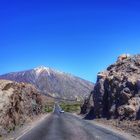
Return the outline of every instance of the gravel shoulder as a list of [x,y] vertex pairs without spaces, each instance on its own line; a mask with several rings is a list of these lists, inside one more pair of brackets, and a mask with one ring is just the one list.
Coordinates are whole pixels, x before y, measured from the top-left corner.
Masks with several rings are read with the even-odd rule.
[[139,140],[139,136],[135,135],[134,134],[129,132],[130,131],[125,131],[121,128],[120,127],[116,127],[106,122],[106,123],[101,122],[94,120],[96,121],[91,121],[92,124],[93,122],[93,124],[104,128],[113,132],[121,135],[127,138],[128,139],[135,140]]
[[90,122],[95,123],[102,126],[106,128],[108,128],[112,130],[114,130],[119,133],[123,133],[121,134],[128,136],[129,134],[129,137],[133,137],[134,140],[134,138],[139,140],[140,138],[140,121],[130,121],[126,120],[122,121],[116,120],[112,119],[114,120],[99,119],[96,119]]
[[[86,121],[95,125],[106,129],[113,132],[123,136],[127,138],[128,139],[135,140],[139,140],[140,138],[140,130],[139,123],[140,125],[139,121],[125,121],[121,122],[117,120],[113,120],[101,119],[95,119],[93,120],[86,120]],[[84,117],[83,115],[78,115],[80,114],[73,113],[73,115],[81,119],[85,118]]]

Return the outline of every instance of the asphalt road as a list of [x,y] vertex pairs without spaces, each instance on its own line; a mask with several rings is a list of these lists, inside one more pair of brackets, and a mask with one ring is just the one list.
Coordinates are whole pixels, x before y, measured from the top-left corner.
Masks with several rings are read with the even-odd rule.
[[92,124],[87,121],[80,119],[79,118],[68,113],[60,113],[61,108],[56,103],[54,110],[54,111],[50,116],[45,118],[41,123],[31,130],[25,134],[20,138],[17,140],[129,140],[122,136],[111,131],[96,125]]

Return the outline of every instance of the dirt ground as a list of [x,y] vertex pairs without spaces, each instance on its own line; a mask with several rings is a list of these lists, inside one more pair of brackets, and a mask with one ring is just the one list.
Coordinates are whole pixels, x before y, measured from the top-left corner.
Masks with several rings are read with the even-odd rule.
[[101,124],[108,125],[120,131],[122,131],[128,133],[137,138],[140,139],[140,121],[130,121],[126,120],[120,121],[116,119],[109,120],[103,119],[97,119],[93,120]]

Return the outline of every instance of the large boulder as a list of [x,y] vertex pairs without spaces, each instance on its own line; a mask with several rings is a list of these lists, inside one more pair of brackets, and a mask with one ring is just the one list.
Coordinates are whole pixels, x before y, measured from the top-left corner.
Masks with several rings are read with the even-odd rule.
[[131,98],[128,102],[128,104],[123,105],[118,108],[118,112],[120,120],[121,119],[126,119],[124,118],[131,119],[138,119],[139,117],[140,102],[140,98],[138,97],[135,97]]
[[127,54],[125,55],[126,54],[122,55],[121,55],[115,63],[109,66],[105,72],[102,72],[97,75],[97,82],[95,85],[93,92],[94,111],[94,115],[98,118],[103,117],[111,118],[130,119],[135,119],[139,118],[138,116],[140,108],[140,59],[140,55],[131,56]]

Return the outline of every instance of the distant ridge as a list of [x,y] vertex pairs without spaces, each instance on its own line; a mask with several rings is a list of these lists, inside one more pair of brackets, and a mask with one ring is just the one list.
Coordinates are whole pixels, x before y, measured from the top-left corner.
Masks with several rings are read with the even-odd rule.
[[67,73],[52,69],[52,68],[47,67],[43,66],[39,66],[39,67],[29,70],[18,72],[14,72],[6,74],[0,76],[0,79],[12,80],[12,81],[29,83],[35,85],[35,87],[45,94],[49,95],[53,97],[66,99],[73,100],[83,100],[84,97],[90,94],[90,93],[93,89],[93,83]]

